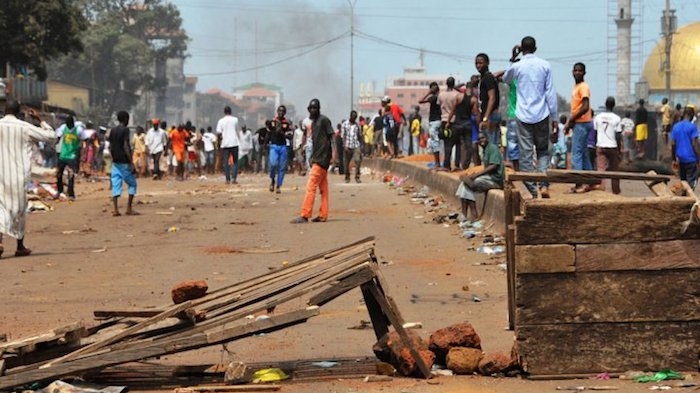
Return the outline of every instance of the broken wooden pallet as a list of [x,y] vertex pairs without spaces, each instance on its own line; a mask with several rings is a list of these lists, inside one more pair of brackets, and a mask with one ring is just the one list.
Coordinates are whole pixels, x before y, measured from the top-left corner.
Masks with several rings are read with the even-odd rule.
[[[41,361],[31,362],[19,355],[0,378],[0,390],[87,372],[121,364],[228,342],[264,332],[270,332],[303,322],[320,313],[320,306],[357,287],[361,287],[378,339],[388,332],[388,326],[393,325],[406,345],[411,348],[402,326],[404,322],[395,304],[386,291],[387,287],[374,256],[374,238],[370,237],[346,246],[336,248],[290,264],[285,268],[226,286],[212,292],[201,298],[178,305],[146,310],[133,310],[129,317],[120,317],[105,321],[79,341],[79,346],[52,353],[50,357],[38,356]],[[412,352],[422,376],[430,377],[430,370],[413,348]],[[285,310],[263,318],[249,319],[245,317],[278,308]],[[202,315],[202,320],[169,318],[185,311],[190,315]],[[309,307],[298,309],[299,298],[305,299]],[[121,315],[115,312],[110,315]]]

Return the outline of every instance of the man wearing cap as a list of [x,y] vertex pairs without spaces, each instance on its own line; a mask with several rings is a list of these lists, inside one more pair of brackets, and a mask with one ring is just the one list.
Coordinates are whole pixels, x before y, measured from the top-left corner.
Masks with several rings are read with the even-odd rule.
[[321,201],[319,215],[312,220],[314,222],[324,222],[328,220],[329,204],[329,192],[327,175],[331,160],[332,152],[331,142],[334,134],[332,123],[328,118],[320,113],[320,104],[319,100],[314,98],[309,103],[308,108],[312,140],[311,169],[309,178],[307,184],[306,192],[299,217],[295,218],[290,222],[295,224],[308,222],[312,214],[317,189],[320,189]]
[[162,178],[162,173],[159,167],[161,155],[162,155],[168,140],[167,135],[163,129],[159,127],[160,123],[159,119],[154,119],[151,121],[152,127],[147,131],[145,140],[148,151],[153,161],[153,179],[157,180]]

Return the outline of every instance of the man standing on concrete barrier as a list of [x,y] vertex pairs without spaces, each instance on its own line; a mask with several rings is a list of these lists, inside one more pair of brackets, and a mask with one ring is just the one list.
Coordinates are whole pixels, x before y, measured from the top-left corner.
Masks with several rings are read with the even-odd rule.
[[479,126],[479,130],[487,130],[490,139],[490,143],[499,146],[501,145],[501,138],[500,127],[501,117],[499,111],[500,95],[497,80],[489,70],[489,66],[490,60],[487,54],[481,53],[475,57],[475,67],[480,74],[479,85],[479,96],[481,119]]
[[[585,64],[579,62],[574,65],[572,72],[575,81],[575,85],[572,91],[571,110],[571,114],[564,128],[565,133],[573,129],[571,141],[571,155],[572,168],[575,170],[593,170],[593,164],[587,153],[588,137],[594,130],[592,112],[590,106],[590,88],[584,79],[586,72]],[[591,188],[578,184],[569,192],[578,193],[587,191]]]
[[456,142],[451,133],[451,126],[449,123],[449,118],[450,114],[454,113],[457,103],[457,98],[460,92],[455,89],[455,78],[450,76],[446,80],[446,90],[440,92],[438,96],[438,101],[441,111],[441,121],[440,136],[444,144],[444,152],[443,169],[449,171],[452,169],[452,155],[453,147],[455,150],[455,169],[459,169],[460,163],[460,145]]
[[440,156],[440,151],[441,145],[439,135],[441,124],[441,109],[437,99],[440,92],[439,87],[437,82],[434,81],[429,84],[429,92],[419,102],[419,104],[429,103],[429,138],[427,146],[428,151],[433,154],[434,160],[434,169],[440,169],[441,165]]
[[[518,122],[518,140],[520,151],[520,170],[527,172],[534,172],[535,152],[537,161],[537,171],[543,173],[547,170],[549,163],[549,139],[558,133],[557,108],[557,98],[553,83],[551,68],[549,63],[535,55],[536,47],[536,42],[533,37],[527,36],[522,39],[520,45],[513,48],[511,60],[512,64],[503,74],[503,81],[508,84],[515,79],[518,85],[517,91],[516,114]],[[539,182],[540,192],[543,198],[549,198],[549,182]],[[531,182],[526,182],[526,186],[534,198],[538,196],[537,186]],[[521,52],[523,56],[519,61],[515,61]]]
[[674,125],[670,135],[673,167],[678,169],[680,179],[687,181],[691,188],[695,189],[698,171],[697,166],[700,155],[700,142],[698,139],[698,130],[696,125],[692,121],[694,114],[694,110],[686,106],[683,119]]

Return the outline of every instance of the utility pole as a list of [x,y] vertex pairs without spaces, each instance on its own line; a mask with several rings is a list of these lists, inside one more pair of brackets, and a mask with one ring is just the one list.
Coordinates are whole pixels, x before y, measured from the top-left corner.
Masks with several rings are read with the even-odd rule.
[[671,96],[671,61],[672,39],[676,29],[677,21],[674,9],[670,9],[670,0],[665,0],[665,9],[662,18],[662,30],[665,41],[665,46],[663,68],[665,76],[665,95],[673,105],[673,100]]
[[358,0],[346,0],[350,8],[350,110],[353,110],[354,106],[354,7],[357,1]]

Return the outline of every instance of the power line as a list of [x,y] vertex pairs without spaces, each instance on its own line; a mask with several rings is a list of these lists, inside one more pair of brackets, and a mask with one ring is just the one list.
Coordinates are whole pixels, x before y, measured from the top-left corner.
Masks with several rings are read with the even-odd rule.
[[422,51],[429,54],[446,57],[452,59],[467,61],[472,59],[452,53],[438,51],[421,48],[414,47],[393,41],[392,41],[356,30],[356,35],[361,38],[371,41],[390,46],[398,47],[400,48],[418,52]]
[[194,50],[198,50],[204,52],[209,52],[209,54],[200,54],[192,53],[193,56],[202,57],[211,57],[234,56],[242,55],[265,54],[276,53],[284,51],[289,51],[303,49],[319,45],[323,45],[328,42],[325,40],[311,43],[305,43],[293,46],[285,47],[284,46],[274,47],[270,49],[258,50],[252,48],[238,51],[204,48],[191,48]]
[[258,70],[270,67],[276,65],[301,57],[305,55],[318,50],[324,47],[349,35],[349,31],[346,32],[336,37],[323,42],[307,50],[301,52],[297,54],[290,56],[265,64],[247,68],[243,69],[227,71],[196,74],[194,76],[208,76],[227,75],[245,72]]

